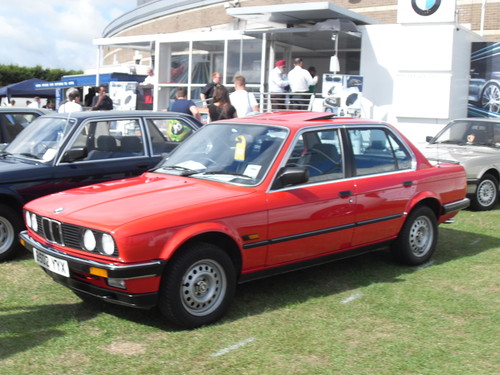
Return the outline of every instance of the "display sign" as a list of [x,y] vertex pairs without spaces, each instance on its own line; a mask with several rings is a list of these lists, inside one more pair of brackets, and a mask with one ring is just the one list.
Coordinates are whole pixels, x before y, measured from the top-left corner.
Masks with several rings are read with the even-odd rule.
[[398,0],[398,9],[397,22],[401,24],[408,23],[432,23],[455,22],[455,18],[456,0]]
[[339,116],[359,117],[361,110],[361,97],[363,89],[363,77],[356,75],[328,74],[323,74],[322,89],[322,95],[324,99],[324,110],[334,113]]
[[471,52],[470,75],[468,103],[468,117],[487,117],[500,118],[500,42],[476,42],[472,43]]

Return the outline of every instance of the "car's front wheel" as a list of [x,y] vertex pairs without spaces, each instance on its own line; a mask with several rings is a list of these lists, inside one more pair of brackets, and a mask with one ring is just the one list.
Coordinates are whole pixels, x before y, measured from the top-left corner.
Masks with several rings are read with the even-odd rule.
[[471,202],[471,208],[478,211],[483,211],[492,209],[495,205],[497,203],[498,197],[499,182],[493,175],[489,174],[485,174],[481,179],[478,184],[475,192]]
[[17,242],[17,237],[22,227],[21,219],[16,214],[13,209],[3,204],[0,204],[0,262],[11,258],[20,246],[18,240]]
[[163,275],[160,289],[159,308],[163,315],[174,324],[184,328],[193,328],[212,323],[221,318],[227,310],[235,293],[236,285],[236,278],[234,265],[230,257],[221,248],[209,243],[195,243],[186,246],[171,259]]
[[395,242],[392,244],[391,251],[396,260],[404,264],[415,266],[420,265],[428,261],[435,250],[437,239],[437,219],[432,209],[426,206],[421,206],[416,208],[410,213]]

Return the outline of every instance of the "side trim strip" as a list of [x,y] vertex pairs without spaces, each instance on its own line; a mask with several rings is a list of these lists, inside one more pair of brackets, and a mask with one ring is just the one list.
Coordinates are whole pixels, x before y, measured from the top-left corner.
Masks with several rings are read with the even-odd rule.
[[245,250],[268,245],[300,239],[334,232],[361,226],[373,224],[390,220],[397,219],[403,216],[403,214],[397,214],[374,219],[334,227],[322,229],[314,231],[301,233],[289,236],[281,237],[264,241],[260,241],[248,244],[242,245]]

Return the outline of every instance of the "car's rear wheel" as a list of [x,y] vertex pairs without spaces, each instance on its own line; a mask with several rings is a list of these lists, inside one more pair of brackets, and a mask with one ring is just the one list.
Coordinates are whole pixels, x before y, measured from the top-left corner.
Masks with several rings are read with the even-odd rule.
[[173,323],[184,328],[193,328],[215,322],[225,314],[233,298],[236,286],[236,280],[235,269],[231,259],[223,250],[213,244],[205,243],[196,243],[188,245],[177,254],[170,261],[163,275],[160,291],[159,306],[160,310],[165,317]]
[[437,239],[437,219],[432,209],[426,206],[422,206],[414,209],[409,215],[396,241],[392,244],[391,251],[396,260],[404,264],[416,266],[427,262],[435,251]]
[[12,257],[17,250],[21,247],[18,241],[17,242],[17,237],[22,227],[21,219],[16,214],[13,209],[5,205],[0,204],[0,261],[6,260]]
[[489,210],[493,208],[497,202],[498,198],[498,194],[499,184],[497,179],[493,175],[489,174],[485,174],[481,179],[478,184],[475,192],[471,202],[471,208],[478,211],[482,211]]

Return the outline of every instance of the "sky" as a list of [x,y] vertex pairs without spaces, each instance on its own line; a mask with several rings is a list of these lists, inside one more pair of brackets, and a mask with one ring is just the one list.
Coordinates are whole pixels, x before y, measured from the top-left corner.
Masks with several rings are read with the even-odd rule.
[[97,52],[97,47],[92,44],[92,39],[102,38],[102,32],[109,23],[121,15],[136,8],[137,0],[0,0],[0,23],[1,27],[0,56],[0,65],[17,65],[23,67],[33,67],[39,65],[46,69],[82,70],[96,66]]

